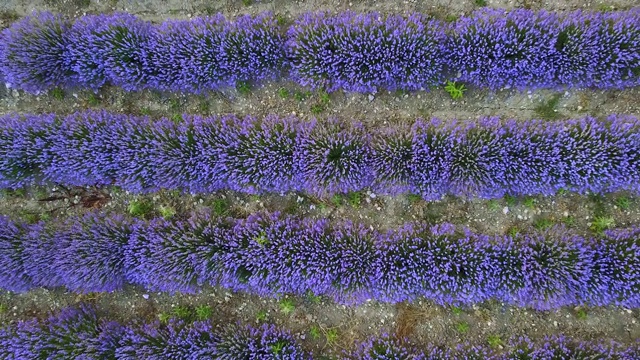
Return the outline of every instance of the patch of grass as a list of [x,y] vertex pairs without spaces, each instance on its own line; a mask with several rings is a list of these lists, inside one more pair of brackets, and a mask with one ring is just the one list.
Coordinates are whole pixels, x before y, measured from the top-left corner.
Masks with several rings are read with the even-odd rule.
[[517,198],[511,195],[505,195],[504,198],[503,198],[507,206],[512,207],[516,205],[517,203]]
[[481,7],[485,7],[487,4],[486,0],[476,0],[474,1],[477,6]]
[[556,108],[559,102],[562,95],[560,94],[554,94],[551,98],[536,105],[534,109],[534,113],[539,117],[544,120],[554,120],[559,118],[560,114]]
[[569,193],[568,189],[562,188],[560,189],[556,192],[556,195],[561,196],[563,196]]
[[80,8],[84,8],[89,6],[91,2],[90,0],[74,0],[74,4],[78,7]]
[[613,217],[607,216],[596,216],[593,220],[591,227],[591,230],[597,233],[601,233],[605,230],[609,229],[615,226],[615,221]]
[[463,311],[460,307],[456,306],[452,306],[451,310],[454,315],[459,316],[463,313]]
[[0,303],[0,314],[3,314],[8,311],[8,307],[4,304]]
[[328,105],[330,102],[330,95],[325,90],[322,90],[318,91],[318,98],[321,104]]
[[355,208],[359,208],[361,204],[362,198],[362,193],[360,192],[351,192],[347,194],[347,199],[350,205]]
[[144,200],[137,199],[131,201],[128,206],[128,211],[131,216],[143,218],[150,214],[153,210],[153,206],[148,202]]
[[0,19],[4,21],[9,24],[10,23],[17,21],[20,17],[20,16],[16,11],[10,10],[6,10],[4,11],[0,11]]
[[328,329],[325,334],[327,344],[335,344],[338,338],[338,330],[334,328],[332,329]]
[[171,116],[171,120],[176,124],[179,124],[183,122],[184,121],[183,118],[182,114],[178,113],[176,113]]
[[164,312],[162,312],[158,314],[158,318],[161,323],[167,323],[172,317],[172,315],[168,313]]
[[510,227],[507,233],[510,237],[515,238],[519,233],[520,235],[520,230],[517,226],[513,226],[511,227]]
[[267,311],[265,310],[260,310],[256,315],[256,321],[258,322],[262,322],[266,321],[267,317]]
[[338,207],[342,205],[344,200],[342,195],[340,194],[334,194],[331,199],[331,203],[336,207]]
[[197,305],[195,309],[195,316],[197,320],[203,321],[208,319],[212,317],[213,313],[213,310],[211,306],[207,305]]
[[487,206],[489,210],[494,211],[498,210],[500,207],[500,205],[498,201],[496,200],[490,200],[487,202]]
[[321,338],[322,334],[321,329],[315,324],[310,327],[309,332],[312,339],[317,340]]
[[292,313],[295,309],[295,303],[290,299],[282,299],[279,304],[280,310],[283,314],[288,315]]
[[173,311],[176,317],[184,321],[191,321],[191,320],[193,316],[194,315],[192,311],[188,306],[184,306],[180,305],[181,306],[176,306]]
[[96,94],[90,93],[87,99],[87,103],[91,106],[97,106],[100,104],[100,100],[98,96]]
[[536,208],[536,204],[537,202],[535,198],[530,197],[526,197],[523,202],[523,205],[528,208],[528,209],[533,210]]
[[497,348],[503,345],[503,342],[500,336],[495,334],[493,335],[489,335],[487,339],[487,341],[490,347],[493,348]]
[[287,20],[285,16],[281,14],[276,14],[276,21],[278,26],[283,26],[287,24]]
[[200,114],[208,115],[210,112],[210,105],[208,101],[206,99],[202,99],[198,104],[197,109]]
[[151,109],[147,107],[144,107],[140,109],[140,114],[144,116],[150,116],[152,113]]
[[615,201],[615,205],[622,210],[627,210],[630,208],[631,204],[631,202],[629,198],[625,196],[619,196]]
[[239,94],[246,97],[247,96],[251,94],[252,90],[250,84],[246,82],[238,82],[236,85],[236,89]]
[[464,334],[468,332],[470,328],[469,324],[467,322],[461,321],[463,322],[458,322],[455,327],[457,332],[461,334]]
[[580,309],[577,310],[575,316],[576,314],[576,318],[580,320],[586,320],[588,316],[588,315],[585,309],[580,308]]
[[572,216],[567,216],[562,219],[562,223],[566,226],[570,228],[575,226],[575,218]]
[[230,204],[228,200],[224,198],[218,198],[213,200],[211,207],[213,211],[213,213],[217,216],[222,216],[227,214],[229,210]]
[[311,96],[311,92],[307,91],[296,91],[294,94],[294,99],[299,102],[305,101],[307,99]]
[[259,235],[253,240],[261,246],[263,246],[268,245],[270,241],[269,240],[266,233],[267,232],[261,231]]
[[610,12],[615,11],[615,7],[611,5],[605,4],[600,4],[598,7],[598,11],[603,12]]
[[411,193],[407,195],[407,198],[412,205],[414,205],[422,201],[423,201],[423,199],[421,195]]
[[446,85],[445,86],[445,91],[448,92],[452,99],[458,99],[463,97],[464,93],[467,89],[465,88],[464,84],[456,84],[456,82],[447,81]]
[[311,291],[308,291],[306,295],[307,299],[311,302],[315,304],[320,304],[322,300],[322,296],[316,295]]
[[444,18],[445,22],[447,22],[451,23],[456,22],[459,18],[459,16],[453,14],[449,14]]
[[289,91],[285,88],[280,88],[278,91],[278,96],[282,99],[288,99],[290,95]]
[[169,219],[176,215],[176,212],[174,208],[169,206],[168,206],[163,205],[158,208],[158,211],[163,218],[165,219]]
[[593,193],[588,195],[589,200],[594,203],[594,216],[598,217],[600,216],[604,216],[606,215],[605,198],[602,194]]
[[249,6],[253,4],[253,0],[242,0],[243,5],[248,7]]
[[326,107],[322,104],[316,103],[318,104],[313,104],[310,109],[311,113],[315,115],[318,115],[322,113],[326,110]]
[[65,95],[65,93],[62,89],[58,88],[53,88],[55,89],[50,90],[50,94],[54,99],[59,101],[64,99]]
[[16,189],[3,189],[1,190],[1,194],[6,197],[13,198],[21,198],[25,197],[27,193],[25,189],[23,188],[18,188]]
[[279,340],[275,343],[270,345],[270,347],[273,353],[273,355],[278,355],[283,352],[281,351],[283,350],[285,345],[286,345],[286,341],[284,340]]
[[554,224],[554,223],[551,219],[543,217],[536,220],[533,224],[534,227],[538,230],[545,230],[551,228]]

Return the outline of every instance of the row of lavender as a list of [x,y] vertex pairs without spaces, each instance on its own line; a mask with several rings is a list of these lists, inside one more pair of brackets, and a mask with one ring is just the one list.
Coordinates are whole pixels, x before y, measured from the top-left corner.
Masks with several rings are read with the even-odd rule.
[[640,181],[640,124],[634,116],[612,115],[606,121],[589,118],[550,123],[541,121],[514,122],[490,118],[474,122],[417,121],[413,126],[367,130],[362,125],[331,120],[324,122],[305,122],[293,117],[282,118],[272,115],[262,119],[248,117],[241,119],[231,115],[206,118],[185,115],[181,123],[103,112],[81,112],[69,116],[45,115],[10,115],[0,118],[0,187],[18,187],[26,184],[51,182],[79,186],[114,184],[132,192],[147,192],[162,189],[175,189],[197,193],[228,189],[252,193],[300,191],[316,194],[356,191],[370,188],[379,193],[415,192],[427,199],[438,199],[447,194],[459,196],[501,197],[505,195],[552,194],[563,188],[581,192],[601,192],[625,189],[637,192]]
[[451,23],[442,23],[417,13],[406,17],[395,15],[341,13],[337,14],[315,13],[302,16],[289,28],[284,28],[272,14],[239,17],[234,21],[225,20],[221,15],[184,21],[170,20],[156,26],[128,14],[83,16],[74,22],[50,13],[35,14],[20,21],[4,31],[0,40],[0,71],[11,85],[34,92],[60,87],[98,88],[108,82],[128,90],[151,89],[197,92],[233,85],[239,81],[258,81],[282,76],[289,72],[292,79],[302,84],[323,87],[329,90],[374,91],[378,88],[415,90],[441,84],[444,80],[453,78],[482,87],[497,88],[577,87],[620,88],[640,85],[640,9],[611,13],[583,12],[554,13],[545,11],[485,9]]
[[381,232],[348,222],[330,225],[328,221],[258,214],[245,219],[219,219],[201,215],[186,221],[155,220],[150,222],[126,220],[118,216],[94,215],[72,219],[64,225],[46,227],[40,224],[30,226],[0,218],[0,288],[12,291],[25,291],[35,287],[67,287],[70,291],[93,292],[120,290],[127,282],[154,291],[194,293],[202,290],[203,286],[217,286],[264,296],[278,296],[285,294],[326,296],[342,303],[358,303],[370,299],[388,302],[412,301],[418,298],[427,298],[442,304],[469,304],[494,299],[505,303],[542,309],[571,305],[618,305],[632,307],[640,307],[640,230],[634,229],[607,233],[600,237],[584,238],[558,228],[548,232],[513,237],[476,234],[449,224],[430,227],[416,223],[409,223],[393,231]]
[[[257,327],[236,325],[216,329],[209,320],[190,323],[171,321],[166,324],[156,323],[122,325],[97,316],[94,307],[81,305],[66,309],[44,320],[28,320],[0,329],[0,357],[7,360],[30,359],[152,359],[156,360],[169,359],[199,360],[206,359],[236,360],[241,359],[271,360],[278,359],[286,360],[313,359],[300,346],[290,334],[271,325]],[[508,350],[498,352],[485,346],[459,346],[456,350],[429,345],[419,348],[405,342],[384,335],[355,345],[357,349],[344,353],[335,358],[360,360],[403,359],[425,360],[430,359],[489,359],[493,360],[526,359],[536,360],[549,359],[607,359],[630,360],[640,358],[640,348],[639,344],[625,345],[614,343],[578,342],[560,336],[550,337],[535,343],[526,338],[518,338],[510,341]]]

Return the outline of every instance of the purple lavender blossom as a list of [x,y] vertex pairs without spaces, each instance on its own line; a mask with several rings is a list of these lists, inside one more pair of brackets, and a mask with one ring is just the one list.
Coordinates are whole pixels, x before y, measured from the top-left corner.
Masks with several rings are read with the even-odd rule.
[[375,179],[372,186],[376,192],[395,194],[411,191],[411,172],[413,141],[410,130],[403,128],[389,128],[376,132],[372,141],[372,167],[375,174]]
[[324,123],[314,123],[303,130],[299,137],[299,143],[296,153],[296,159],[298,171],[305,179],[305,189],[313,193],[330,192],[328,193],[358,191],[370,185],[373,180],[373,175],[371,165],[371,159],[372,151],[370,147],[369,140],[361,124],[345,125],[334,119]]
[[124,251],[132,232],[130,222],[119,216],[109,216],[94,214],[89,214],[79,219],[75,219],[68,227],[58,232],[56,237],[57,243],[57,253],[55,265],[64,285],[70,290],[78,292],[95,292],[112,291],[121,289],[125,282]]
[[[428,356],[416,349],[416,347],[406,344],[406,341],[401,341],[386,334],[384,334],[379,337],[370,339],[361,343],[357,350],[347,355],[344,359],[365,360],[424,360],[436,358],[431,350]],[[445,354],[439,354],[441,358]]]
[[0,216],[0,283],[3,289],[15,292],[25,292],[33,287],[31,280],[26,271],[24,262],[25,260],[23,253],[23,242],[25,235],[26,225],[16,223],[3,216]]
[[418,14],[413,14],[407,17],[392,15],[386,16],[378,13],[358,14],[351,12],[346,12],[335,15],[327,13],[307,14],[298,19],[289,30],[289,52],[292,59],[293,77],[302,84],[324,87],[331,91],[342,88],[351,91],[366,92],[375,91],[379,88],[417,90],[441,82],[445,63],[443,53],[444,34],[439,23]]
[[225,328],[220,334],[219,342],[215,345],[214,358],[222,360],[250,359],[263,360],[273,359],[284,360],[295,360],[307,358],[291,335],[279,329],[272,325],[265,324],[258,328],[238,325]]
[[65,63],[69,42],[67,34],[71,25],[69,21],[60,16],[49,13],[35,13],[22,19],[3,31],[0,39],[0,73],[4,74],[5,80],[13,86],[18,87],[30,92],[37,92],[60,86],[70,86],[72,73]]
[[145,65],[148,61],[149,43],[152,31],[151,24],[126,13],[117,13],[110,15],[91,15],[80,18],[74,25],[68,36],[69,38],[68,65],[77,75],[77,81],[84,86],[96,89],[103,85],[106,81],[130,91],[142,89],[146,86],[149,79],[149,73],[145,72]]

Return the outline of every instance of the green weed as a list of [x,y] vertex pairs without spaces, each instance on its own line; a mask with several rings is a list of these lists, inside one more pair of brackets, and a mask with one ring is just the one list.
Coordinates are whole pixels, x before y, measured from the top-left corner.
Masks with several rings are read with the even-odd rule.
[[315,340],[317,340],[321,338],[322,334],[321,329],[315,324],[311,326],[309,330],[310,336]]
[[150,116],[152,113],[151,109],[147,107],[144,107],[140,109],[140,114],[144,116]]
[[577,319],[582,320],[586,320],[588,316],[588,315],[585,309],[580,308],[580,309],[577,310],[576,315]]
[[209,319],[213,314],[213,310],[211,306],[207,305],[198,305],[195,309],[195,316],[197,320],[203,321]]
[[609,229],[615,226],[615,221],[613,217],[607,216],[596,216],[593,220],[591,227],[591,230],[597,233],[601,233],[605,230]]
[[361,204],[362,198],[362,196],[361,192],[351,192],[347,194],[347,198],[350,205],[355,208],[359,208]]
[[536,199],[535,199],[531,197],[526,197],[523,202],[523,205],[529,209],[534,210],[536,207],[536,203],[537,203]]
[[267,312],[264,310],[260,310],[256,315],[256,320],[257,322],[261,322],[266,321],[267,317]]
[[575,226],[575,218],[572,216],[567,216],[563,218],[562,221],[563,224],[568,227],[572,227]]
[[247,96],[251,94],[251,87],[249,83],[245,82],[238,82],[236,85],[236,89],[239,94],[246,97]]
[[487,206],[489,210],[494,211],[498,210],[500,207],[500,205],[498,201],[496,200],[490,200],[487,202]]
[[454,306],[452,306],[451,310],[454,315],[458,316],[462,314],[463,312],[463,311],[460,307]]
[[217,216],[222,216],[228,213],[230,205],[229,201],[227,199],[221,198],[216,198],[218,199],[214,199],[211,206],[214,214]]
[[275,344],[270,345],[270,347],[273,353],[273,355],[279,355],[282,351],[283,350],[285,345],[286,345],[286,341],[282,340],[278,340]]
[[631,204],[631,202],[629,198],[625,196],[619,196],[615,201],[616,206],[622,210],[627,210],[630,208]]
[[493,348],[497,348],[503,345],[503,342],[500,336],[498,335],[489,335],[487,341],[490,347]]
[[290,299],[282,299],[279,304],[281,312],[286,315],[290,314],[295,310],[295,306],[294,302]]
[[87,99],[87,103],[91,106],[98,106],[100,103],[100,99],[95,95],[97,94],[90,93]]
[[288,99],[290,95],[289,91],[285,88],[280,88],[278,91],[278,96],[282,99]]
[[512,207],[516,205],[517,203],[517,198],[511,195],[505,195],[504,198],[504,200],[507,206]]
[[174,208],[169,206],[168,206],[163,205],[158,208],[158,211],[163,218],[165,219],[169,219],[176,215],[176,212]]
[[153,206],[148,202],[144,200],[137,199],[133,200],[129,203],[128,210],[129,214],[135,217],[143,218],[150,214],[153,210]]
[[468,332],[470,328],[469,324],[467,322],[461,321],[463,322],[458,322],[456,325],[456,331],[461,334],[464,334]]
[[414,205],[422,201],[423,199],[421,195],[411,193],[407,195],[407,198],[410,203]]
[[338,330],[334,328],[326,331],[325,335],[326,339],[326,342],[329,344],[335,344],[338,338]]
[[294,94],[294,99],[299,102],[305,101],[305,100],[311,96],[311,92],[307,91],[296,91]]
[[55,88],[50,91],[50,94],[54,99],[59,101],[64,99],[65,95],[65,93],[62,89],[58,88]]
[[554,223],[551,219],[542,217],[536,220],[533,225],[536,229],[541,230],[545,230],[551,228],[554,224]]
[[487,4],[486,0],[476,0],[474,1],[477,6],[481,7],[485,7]]
[[446,85],[445,86],[445,91],[448,92],[452,99],[457,99],[462,98],[466,89],[464,85],[465,84],[461,84],[457,85],[456,82],[447,81]]
[[158,314],[158,318],[161,323],[167,323],[172,317],[172,315],[168,313],[163,312]]

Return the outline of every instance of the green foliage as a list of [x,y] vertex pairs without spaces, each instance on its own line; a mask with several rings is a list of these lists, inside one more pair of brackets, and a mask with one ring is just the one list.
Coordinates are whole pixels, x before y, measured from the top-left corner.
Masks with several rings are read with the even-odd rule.
[[529,209],[534,210],[536,207],[536,203],[537,203],[536,199],[535,199],[531,197],[526,197],[523,202],[523,205]]
[[50,94],[54,99],[59,101],[64,99],[65,95],[65,93],[62,89],[58,88],[55,88],[50,91]]
[[274,355],[279,355],[282,351],[283,350],[285,345],[286,345],[286,341],[282,340],[278,340],[275,344],[270,345],[270,347]]
[[92,93],[88,95],[87,102],[90,106],[97,106],[100,104],[100,100],[95,94]]
[[137,200],[133,200],[129,203],[128,210],[129,214],[133,216],[143,218],[150,214],[153,210],[153,206],[145,200],[139,199],[135,199]]
[[324,105],[320,104],[313,104],[310,109],[311,113],[315,115],[319,115],[320,114],[326,110]]
[[359,208],[361,204],[362,198],[362,193],[360,192],[351,192],[347,194],[347,198],[350,205],[355,208]]
[[294,94],[294,99],[299,102],[305,101],[305,100],[311,96],[311,92],[307,91],[296,91]]
[[1,303],[0,304],[0,314],[5,314],[3,313],[7,312],[8,308],[5,304]]
[[222,216],[227,214],[229,210],[230,204],[228,200],[224,198],[218,198],[213,200],[211,207],[213,211],[213,213],[217,216]]
[[242,0],[243,5],[248,7],[248,6],[252,5],[253,1],[254,0]]
[[496,200],[489,200],[487,203],[487,208],[488,206],[489,210],[495,211],[499,209],[500,207],[500,205],[498,201]]
[[321,329],[316,325],[315,324],[311,326],[309,332],[312,339],[316,340],[320,339],[320,338],[322,335]]
[[456,324],[456,331],[461,334],[464,334],[468,332],[470,328],[469,324],[467,322],[461,321]]
[[464,85],[465,84],[461,84],[457,85],[456,82],[447,81],[446,85],[445,86],[445,91],[448,92],[452,99],[457,99],[462,98],[466,89]]
[[336,207],[338,207],[342,205],[343,203],[343,196],[339,194],[335,194],[331,199],[332,204]]
[[180,319],[184,321],[191,321],[192,318],[194,314],[193,313],[191,309],[187,306],[184,306],[180,305],[175,307],[173,311],[175,316]]
[[555,94],[549,99],[538,104],[534,109],[535,114],[542,119],[547,120],[552,120],[557,119],[561,116],[556,109],[557,106],[560,100],[561,96],[560,94]]
[[169,110],[173,111],[171,112],[176,112],[180,111],[181,107],[181,103],[180,103],[179,99],[175,98],[170,98],[168,101],[169,106]]
[[516,226],[512,226],[508,231],[507,233],[510,237],[514,238],[520,233],[520,229]]
[[631,204],[631,202],[629,198],[625,196],[619,196],[615,201],[616,206],[622,210],[627,210],[630,208]]
[[163,205],[158,208],[158,211],[163,218],[165,219],[169,219],[176,215],[176,212],[174,208],[169,206],[168,206]]
[[144,107],[140,109],[140,114],[144,116],[150,116],[152,113],[151,109],[147,107]]
[[289,91],[285,88],[280,88],[278,91],[278,96],[282,99],[288,99],[290,95]]
[[283,314],[288,315],[292,313],[295,309],[295,305],[292,299],[282,299],[279,304],[280,308],[280,310]]
[[337,341],[338,337],[338,330],[335,328],[331,328],[333,329],[328,329],[325,334],[327,344],[333,344]]
[[454,315],[458,316],[462,314],[463,312],[463,311],[460,307],[454,306],[452,306],[451,310]]
[[422,201],[423,201],[423,199],[421,195],[411,193],[407,195],[407,199],[408,199],[410,203],[414,205]]
[[577,310],[575,316],[576,314],[577,319],[582,320],[586,320],[588,316],[588,315],[585,309],[581,308]]
[[306,295],[308,300],[313,303],[316,304],[320,304],[322,300],[322,296],[316,295],[311,291],[308,291]]
[[236,85],[236,89],[239,94],[243,96],[247,96],[251,94],[251,87],[249,83],[245,82],[238,82]]
[[172,317],[172,315],[168,313],[164,312],[162,312],[158,314],[158,318],[161,323],[167,323]]
[[545,230],[551,228],[554,224],[554,223],[551,219],[543,217],[536,220],[533,225],[536,229],[541,230]]
[[171,120],[176,124],[179,124],[183,122],[183,118],[182,114],[178,113],[176,113],[171,116]]
[[197,108],[199,113],[202,114],[206,115],[210,114],[210,105],[208,101],[204,97],[198,104]]
[[497,348],[503,345],[503,342],[500,336],[495,334],[493,335],[489,335],[487,341],[490,347],[493,348]]
[[591,227],[591,230],[597,233],[601,233],[605,230],[609,229],[615,226],[615,221],[613,217],[607,216],[596,216],[593,220]]
[[261,246],[264,246],[268,244],[270,242],[266,235],[266,232],[262,231],[261,231],[259,235],[253,240]]
[[505,203],[510,207],[515,206],[517,203],[517,198],[511,195],[505,195],[504,198]]
[[459,16],[453,14],[449,14],[445,17],[445,21],[451,23],[456,22],[459,18]]
[[563,224],[568,227],[572,227],[575,226],[575,218],[572,216],[567,216],[562,219]]
[[197,320],[202,321],[206,320],[212,317],[213,313],[213,310],[211,306],[207,305],[197,305],[195,309],[195,316]]
[[256,315],[256,321],[261,322],[266,321],[267,317],[267,312],[264,310],[260,310]]
[[561,196],[563,196],[569,193],[568,189],[562,188],[560,189],[556,192],[556,195]]
[[23,188],[18,188],[16,189],[4,189],[0,190],[0,192],[4,197],[13,198],[22,198],[26,196],[27,194],[26,190]]
[[281,14],[276,14],[276,21],[278,25],[279,26],[283,26],[287,24],[287,20],[285,16]]
[[474,0],[475,4],[480,7],[485,7],[487,4],[486,0]]

